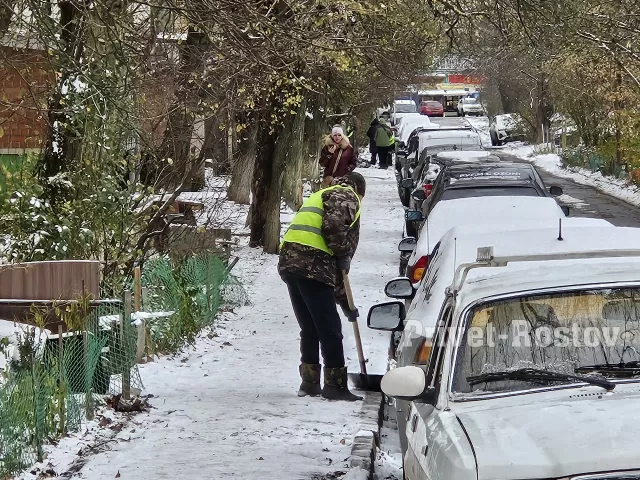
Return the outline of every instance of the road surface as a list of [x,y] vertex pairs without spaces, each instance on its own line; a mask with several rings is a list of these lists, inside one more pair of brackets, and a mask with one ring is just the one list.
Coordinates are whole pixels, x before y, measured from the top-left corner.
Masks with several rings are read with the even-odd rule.
[[[591,217],[602,218],[617,226],[640,227],[640,209],[626,202],[610,196],[591,186],[579,184],[569,179],[554,176],[541,169],[537,169],[547,186],[556,185],[563,189],[564,194],[557,199],[559,203],[570,207],[570,217]],[[434,119],[434,123],[450,126],[466,124],[466,119],[459,117],[447,117],[443,119]],[[505,160],[517,162],[524,162],[526,161],[495,149],[490,150]]]

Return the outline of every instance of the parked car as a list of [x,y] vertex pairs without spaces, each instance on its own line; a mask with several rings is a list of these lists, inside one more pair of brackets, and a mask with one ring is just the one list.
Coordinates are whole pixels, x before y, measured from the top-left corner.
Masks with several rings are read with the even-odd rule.
[[[556,228],[467,235],[459,231],[448,251],[448,261],[439,260],[438,271],[449,281],[446,294],[439,293],[443,283],[436,279],[414,294],[428,302],[434,297],[432,316],[406,316],[402,301],[388,302],[370,308],[367,325],[380,330],[403,331],[399,349],[414,347],[413,356],[421,366],[406,364],[388,371],[381,382],[383,393],[407,405],[397,418],[405,418],[403,450],[404,477],[409,480],[424,480],[435,477],[473,480],[563,478],[621,478],[640,466],[640,460],[632,445],[640,419],[635,413],[640,394],[640,356],[639,315],[640,284],[636,275],[640,264],[640,229],[618,227],[613,237],[610,227],[565,227],[561,232]],[[414,295],[409,281],[397,278],[386,287],[397,296]],[[614,456],[606,446],[617,445]]]
[[530,164],[515,163],[502,161],[492,162],[487,160],[473,163],[447,163],[433,183],[430,193],[422,204],[422,213],[426,217],[439,201],[463,198],[486,196],[512,196],[555,197],[563,194],[563,189],[555,185],[547,188],[536,169]]
[[[405,149],[396,166],[400,197],[403,206],[407,207],[412,189],[422,174],[424,166],[428,164],[428,155],[432,155],[442,151],[459,150],[478,150],[482,148],[481,136],[469,126],[459,127],[438,127],[434,128],[430,127],[420,127],[411,134],[407,142]],[[413,179],[404,187],[400,187],[401,182],[407,179]]]
[[[456,226],[484,223],[499,223],[523,221],[544,220],[553,221],[557,223],[558,219],[565,218],[569,207],[560,207],[553,198],[534,196],[480,196],[472,197],[451,199],[437,202],[421,225],[421,232],[414,249],[407,262],[407,275],[411,280],[413,284],[419,284],[430,261],[433,249],[448,230]],[[407,211],[407,216],[413,213]]]
[[395,125],[401,117],[407,114],[412,113],[418,113],[418,110],[416,104],[413,100],[394,100],[390,117],[390,121],[391,125]]
[[420,108],[420,112],[422,115],[433,116],[445,117],[444,107],[440,102],[431,100],[421,102]]
[[[456,165],[460,165],[460,168],[472,171],[472,165],[478,165],[483,164],[492,165],[501,162],[500,158],[485,151],[481,150],[476,150],[474,146],[474,149],[436,152],[426,156],[425,160],[420,162],[418,167],[414,169],[412,177],[412,182],[404,182],[404,186],[410,185],[412,189],[407,206],[409,212],[422,209],[423,202],[430,197],[433,188],[437,179],[442,176],[442,171]],[[419,236],[418,222],[412,221],[407,217],[405,230],[409,236]]]
[[478,99],[471,97],[464,97],[459,100],[457,107],[458,116],[475,115],[479,116],[484,115],[484,108]]
[[500,146],[511,141],[523,141],[526,137],[522,118],[517,114],[501,114],[493,116],[490,120],[490,130],[489,128],[492,146]]

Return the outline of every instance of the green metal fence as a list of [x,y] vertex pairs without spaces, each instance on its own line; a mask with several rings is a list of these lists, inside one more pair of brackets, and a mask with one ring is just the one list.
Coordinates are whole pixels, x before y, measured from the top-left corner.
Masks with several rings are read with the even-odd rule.
[[105,395],[140,389],[142,385],[135,361],[135,331],[122,301],[84,302],[80,300],[58,305],[59,313],[73,328],[62,334],[45,334],[44,330],[28,326],[23,327],[15,347],[18,351],[12,360],[0,386],[0,478],[5,478],[43,459],[43,446],[50,440],[79,429],[83,420],[93,418],[96,408],[103,404]]
[[[55,305],[56,317],[63,320],[69,332],[44,334],[46,330],[25,326],[15,347],[18,351],[17,360],[11,360],[6,372],[0,372],[0,479],[8,478],[43,459],[43,446],[50,441],[80,428],[82,422],[93,418],[97,408],[104,405],[106,397],[118,394],[135,396],[143,388],[136,362],[140,329],[135,324],[137,314],[132,313],[131,294],[124,294],[124,300],[80,300]],[[213,254],[189,257],[174,265],[168,258],[155,258],[143,267],[142,284],[146,293],[143,304],[145,312],[156,312],[148,324],[153,352],[176,352],[187,343],[193,343],[202,329],[213,324],[218,313],[226,307],[247,304],[247,296],[243,288],[230,273],[230,267]],[[34,323],[44,327],[45,313],[34,308]],[[7,345],[0,342],[0,354],[6,353]]]

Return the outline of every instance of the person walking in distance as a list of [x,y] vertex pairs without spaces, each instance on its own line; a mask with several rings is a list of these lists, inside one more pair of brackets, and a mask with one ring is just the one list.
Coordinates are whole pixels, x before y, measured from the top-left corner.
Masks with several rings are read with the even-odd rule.
[[341,126],[337,125],[332,128],[331,134],[324,138],[324,145],[321,151],[319,162],[322,167],[324,167],[323,178],[321,188],[324,188],[330,185],[334,178],[341,177],[354,170],[357,164],[357,160],[352,147]]
[[391,163],[391,153],[395,147],[395,141],[393,133],[388,125],[382,120],[380,120],[380,124],[376,132],[375,139],[378,156],[379,168],[386,169]]
[[[298,392],[299,396],[322,396],[327,399],[353,401],[362,399],[349,391],[343,344],[342,325],[336,303],[350,313],[344,290],[342,272],[348,272],[359,240],[360,216],[360,205],[366,189],[365,179],[358,172],[351,172],[333,181],[332,185],[316,192],[307,199],[293,219],[282,240],[278,268],[279,274],[287,286],[294,312],[300,328],[300,340],[301,362],[299,370],[302,381]],[[320,350],[324,361],[324,387],[320,386],[321,375]],[[355,319],[356,315],[348,315],[349,319]]]
[[371,158],[370,163],[371,165],[375,165],[377,161],[376,133],[380,126],[380,123],[377,117],[372,120],[372,121],[368,130],[367,131],[367,136],[369,139],[369,150],[371,154]]

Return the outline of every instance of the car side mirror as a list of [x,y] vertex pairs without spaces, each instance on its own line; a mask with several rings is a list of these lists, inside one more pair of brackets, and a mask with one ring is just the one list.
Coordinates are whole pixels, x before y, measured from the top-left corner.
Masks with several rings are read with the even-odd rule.
[[388,396],[397,399],[410,401],[415,400],[420,400],[431,404],[435,403],[436,397],[436,387],[426,387],[426,374],[421,368],[414,366],[404,366],[395,368],[388,371],[383,377],[381,381],[381,390]]
[[417,201],[421,201],[425,200],[427,196],[425,191],[423,190],[425,189],[416,189],[412,194],[412,198]]
[[415,237],[407,237],[403,239],[402,239],[398,245],[398,250],[401,252],[412,252],[415,248],[417,241]]
[[415,295],[415,289],[409,278],[405,277],[399,277],[388,282],[385,287],[385,293],[388,297],[398,299],[412,299]]
[[406,316],[406,310],[404,302],[400,301],[393,301],[391,302],[386,302],[375,305],[370,308],[367,319],[367,326],[372,329],[388,331],[393,331],[398,329],[401,327]]
[[420,222],[424,220],[423,216],[421,211],[417,210],[409,210],[405,212],[405,220],[408,222]]
[[563,190],[561,187],[555,186],[551,186],[549,189],[549,191],[552,196],[559,196],[563,195]]
[[570,208],[567,206],[561,206],[561,209],[565,215],[566,216],[568,217],[570,214]]
[[401,181],[400,184],[401,187],[406,189],[409,188],[413,188],[414,186],[414,182],[412,178],[406,178]]

